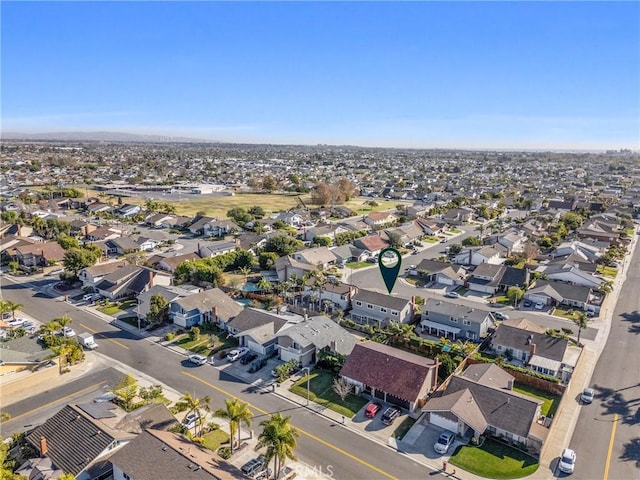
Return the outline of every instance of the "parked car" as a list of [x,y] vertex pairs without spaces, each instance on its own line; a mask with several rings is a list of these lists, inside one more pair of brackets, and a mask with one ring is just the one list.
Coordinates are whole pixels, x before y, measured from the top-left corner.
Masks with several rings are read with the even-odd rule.
[[227,359],[231,362],[233,362],[241,358],[248,353],[249,353],[249,349],[245,347],[239,347],[241,348],[234,349],[230,351],[227,355]]
[[522,305],[527,308],[530,308],[532,306],[532,302],[529,300],[524,300],[523,304]]
[[257,353],[250,352],[246,354],[239,360],[242,365],[246,365],[250,363],[258,357]]
[[52,276],[59,275],[64,272],[64,269],[56,269],[47,273],[47,276]]
[[273,472],[272,472],[271,468],[266,468],[268,469],[264,470],[255,477],[255,480],[266,480],[270,478],[271,478]]
[[199,419],[199,417],[197,413],[194,412],[190,412],[185,418],[182,423],[183,426],[188,429],[191,429],[195,427]]
[[93,401],[96,403],[104,403],[109,402],[117,398],[116,394],[112,392],[105,392],[105,393],[99,396],[94,398]]
[[569,474],[573,473],[575,467],[576,457],[575,452],[571,449],[565,448],[562,453],[558,467],[561,472]]
[[398,407],[392,406],[393,407],[388,407],[383,413],[381,420],[384,424],[388,425],[392,425],[396,418],[400,415],[401,411]]
[[252,362],[250,367],[248,370],[249,373],[254,373],[258,371],[268,364],[268,357],[262,357]]
[[534,307],[535,309],[540,310],[544,309],[545,305],[543,302],[537,302]]
[[17,319],[13,319],[6,321],[6,324],[11,328],[17,328],[23,326],[26,321],[25,319],[19,318],[15,318]]
[[451,432],[452,431],[444,430],[440,435],[434,445],[434,449],[437,453],[442,454],[446,454],[449,448],[455,440],[455,433]]
[[445,294],[445,297],[450,298],[459,298],[459,294],[456,292],[450,291]]
[[492,312],[491,312],[495,318],[505,321],[505,320],[509,320],[509,316],[508,315],[498,311],[494,311]]
[[245,464],[241,467],[241,471],[247,475],[252,476],[261,471],[265,468],[265,459],[261,456],[251,460]]
[[588,404],[592,403],[593,399],[594,399],[595,393],[594,389],[588,387],[586,388],[585,388],[581,394],[580,399],[583,403]]
[[372,402],[366,407],[365,412],[365,417],[370,418],[374,418],[379,411],[380,411],[382,407],[381,403],[377,402]]
[[76,333],[72,328],[68,327],[63,327],[62,332],[63,336],[68,338],[77,336],[76,335]]
[[190,355],[188,356],[188,360],[189,362],[199,366],[207,363],[207,357],[201,355],[193,354],[195,355]]

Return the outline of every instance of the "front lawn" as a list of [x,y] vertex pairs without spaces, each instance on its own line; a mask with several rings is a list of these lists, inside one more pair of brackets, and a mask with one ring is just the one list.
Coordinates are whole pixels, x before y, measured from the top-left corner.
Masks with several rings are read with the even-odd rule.
[[204,441],[203,446],[206,448],[215,452],[221,446],[229,442],[229,435],[223,430],[218,428],[206,434],[202,437]]
[[481,447],[465,446],[459,447],[449,459],[450,464],[482,477],[494,479],[513,479],[525,477],[533,474],[540,467],[536,459],[520,451],[498,442],[487,439]]
[[551,394],[527,385],[519,383],[515,383],[513,390],[515,391],[535,398],[544,401],[544,402],[541,408],[541,414],[545,416],[554,416],[559,405],[561,397],[558,395]]
[[[348,395],[344,401],[334,392],[332,386],[334,377],[329,372],[318,370],[311,373],[309,384],[309,399],[314,402],[324,406],[341,414],[351,419],[362,407],[368,403],[367,399],[354,395]],[[307,374],[290,387],[290,391],[303,398],[307,399]]]
[[607,277],[614,278],[617,276],[618,269],[614,267],[599,265],[597,267],[596,273],[598,273],[602,275]]
[[376,265],[376,263],[364,262],[346,262],[345,266],[350,269],[357,269],[364,268],[370,266]]
[[420,241],[428,243],[437,243],[440,241],[437,237],[433,236],[424,236]]
[[564,309],[566,308],[555,307],[551,315],[558,316],[572,320],[577,319],[578,315],[579,309],[577,310],[574,308]]
[[109,303],[105,306],[97,309],[101,312],[107,315],[112,316],[116,316],[117,314],[126,312],[127,310],[136,306],[138,302],[135,300],[128,300],[114,303]]
[[[173,344],[197,354],[205,356],[210,356],[221,350],[235,348],[238,344],[237,339],[227,336],[227,333],[213,327],[200,326],[201,334],[199,340],[192,340],[188,333],[179,335],[173,340]],[[217,340],[213,346],[209,337],[210,333],[216,335]]]

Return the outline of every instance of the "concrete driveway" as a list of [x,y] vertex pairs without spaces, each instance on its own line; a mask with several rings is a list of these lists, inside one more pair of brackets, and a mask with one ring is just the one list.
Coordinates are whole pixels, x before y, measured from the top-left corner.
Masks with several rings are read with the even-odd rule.
[[433,447],[443,430],[442,428],[427,424],[420,421],[414,424],[401,441],[397,442],[399,450],[406,454],[422,456],[437,468],[441,465],[440,461],[448,460],[451,455],[459,445],[467,444],[457,435],[455,440],[445,455],[438,454]]
[[389,439],[395,430],[400,426],[407,416],[407,414],[403,411],[400,416],[396,418],[392,425],[386,425],[381,420],[383,412],[389,405],[381,401],[378,402],[383,406],[373,419],[365,417],[365,409],[371,402],[367,403],[363,408],[358,411],[354,417],[350,420],[352,427],[357,429],[385,444],[388,444]]

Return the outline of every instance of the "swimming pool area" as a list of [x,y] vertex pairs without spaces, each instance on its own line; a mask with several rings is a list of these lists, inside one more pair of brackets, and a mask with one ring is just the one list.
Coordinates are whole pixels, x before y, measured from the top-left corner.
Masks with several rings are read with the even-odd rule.
[[240,291],[249,292],[256,292],[261,290],[256,284],[248,283],[245,284],[239,288]]

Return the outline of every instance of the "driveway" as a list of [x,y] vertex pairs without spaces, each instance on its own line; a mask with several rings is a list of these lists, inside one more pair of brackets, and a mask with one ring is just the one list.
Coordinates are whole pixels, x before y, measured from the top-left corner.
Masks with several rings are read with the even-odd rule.
[[407,413],[403,411],[399,417],[397,417],[392,425],[386,425],[381,420],[383,412],[390,404],[379,401],[383,406],[373,419],[367,418],[364,413],[367,405],[372,402],[370,402],[357,412],[355,416],[351,420],[351,426],[363,432],[367,435],[373,437],[377,440],[385,444],[389,444],[389,440],[393,433],[402,423],[407,417]]
[[466,444],[458,435],[454,442],[449,448],[448,453],[444,455],[438,454],[433,447],[443,429],[421,421],[417,421],[413,426],[398,443],[398,449],[404,453],[414,455],[421,455],[432,465],[437,468],[441,467],[441,462],[448,459],[458,446]]

